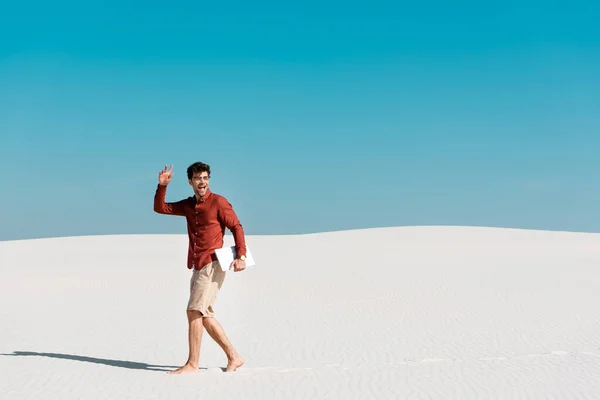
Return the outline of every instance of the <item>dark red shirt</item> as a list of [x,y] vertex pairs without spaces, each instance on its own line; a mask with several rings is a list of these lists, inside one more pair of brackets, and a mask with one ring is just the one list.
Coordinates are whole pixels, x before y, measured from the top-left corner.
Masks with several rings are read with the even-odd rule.
[[243,228],[229,201],[223,196],[213,193],[208,188],[206,194],[199,202],[194,195],[176,202],[165,202],[166,192],[166,186],[158,184],[154,199],[154,211],[160,214],[176,215],[186,217],[189,242],[187,264],[188,269],[200,269],[212,261],[217,260],[214,250],[223,247],[223,239],[226,227],[232,232],[238,257],[247,253]]

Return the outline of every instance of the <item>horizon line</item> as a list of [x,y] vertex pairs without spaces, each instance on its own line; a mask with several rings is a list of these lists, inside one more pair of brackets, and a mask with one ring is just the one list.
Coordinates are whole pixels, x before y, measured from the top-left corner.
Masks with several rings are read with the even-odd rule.
[[[600,231],[584,231],[561,229],[553,229],[531,228],[487,225],[468,225],[446,224],[421,224],[417,225],[396,225],[340,229],[317,231],[301,233],[285,233],[253,234],[245,233],[244,237],[282,237],[305,236],[351,232],[395,229],[412,228],[463,228],[493,230],[518,231],[582,234],[591,235],[599,235]],[[107,237],[122,236],[183,236],[187,237],[187,232],[175,233],[155,233],[108,233],[50,236],[42,236],[26,238],[0,240],[0,243],[7,242],[11,242],[37,240],[45,240],[75,238]],[[227,230],[224,236],[232,236],[231,232]]]

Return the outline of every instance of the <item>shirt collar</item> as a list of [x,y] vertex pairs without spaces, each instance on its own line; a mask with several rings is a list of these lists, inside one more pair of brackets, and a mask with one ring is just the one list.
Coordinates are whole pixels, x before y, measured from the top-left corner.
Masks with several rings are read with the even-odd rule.
[[194,193],[194,195],[192,197],[195,204],[202,203],[203,203],[210,197],[211,193],[210,189],[207,188],[205,196],[203,196],[199,201],[197,198]]

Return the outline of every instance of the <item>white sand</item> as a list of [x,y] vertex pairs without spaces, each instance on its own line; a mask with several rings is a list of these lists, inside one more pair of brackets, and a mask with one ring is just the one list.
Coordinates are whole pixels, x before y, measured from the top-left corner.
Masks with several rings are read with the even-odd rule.
[[173,376],[164,372],[182,365],[187,356],[187,327],[185,309],[190,271],[185,268],[186,235],[149,235],[82,237],[0,242],[0,399],[395,399],[600,399],[600,234],[593,234],[459,227],[405,227],[290,236],[247,236],[258,265],[241,273],[229,273],[215,308],[220,322],[247,363],[235,373],[223,373],[227,359],[205,332],[201,350],[199,375]]

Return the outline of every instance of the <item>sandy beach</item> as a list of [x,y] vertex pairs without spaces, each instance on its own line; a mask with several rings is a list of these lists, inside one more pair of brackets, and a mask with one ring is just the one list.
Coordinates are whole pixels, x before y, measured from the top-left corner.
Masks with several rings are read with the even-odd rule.
[[[473,227],[425,226],[369,229],[299,235],[246,236],[257,264],[240,273],[229,272],[215,306],[215,315],[246,362],[236,373],[222,372],[228,360],[206,333],[202,342],[198,374],[176,376],[165,373],[182,365],[187,358],[187,329],[186,312],[190,271],[185,266],[187,235],[127,235],[71,237],[0,242],[0,399],[27,399],[417,399],[600,399],[600,234]],[[226,246],[234,242],[226,235]]]

